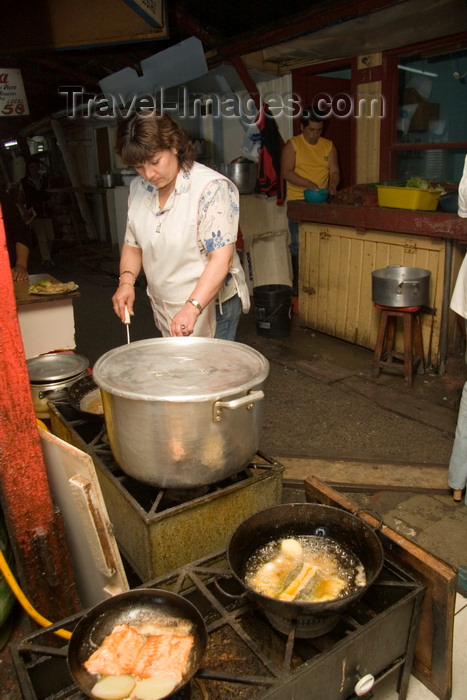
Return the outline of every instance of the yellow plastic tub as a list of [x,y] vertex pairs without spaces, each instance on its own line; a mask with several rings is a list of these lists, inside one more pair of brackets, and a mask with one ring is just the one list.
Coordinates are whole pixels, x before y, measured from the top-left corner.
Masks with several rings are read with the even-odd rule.
[[414,210],[436,211],[438,204],[439,197],[443,193],[442,189],[432,191],[420,188],[404,187],[384,185],[377,185],[378,206],[384,207]]

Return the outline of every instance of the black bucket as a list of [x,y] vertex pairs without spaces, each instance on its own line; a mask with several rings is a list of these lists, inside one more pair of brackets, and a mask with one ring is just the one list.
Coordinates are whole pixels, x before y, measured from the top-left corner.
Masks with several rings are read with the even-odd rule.
[[292,326],[292,287],[287,285],[273,284],[254,287],[253,293],[257,332],[259,335],[271,338],[281,338],[290,335]]

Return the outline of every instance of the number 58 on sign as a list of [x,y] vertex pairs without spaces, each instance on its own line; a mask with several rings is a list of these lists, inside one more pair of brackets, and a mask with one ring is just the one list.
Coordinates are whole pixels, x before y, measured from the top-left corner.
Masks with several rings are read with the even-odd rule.
[[21,73],[19,69],[0,68],[0,117],[17,116],[29,115],[29,110],[26,95],[24,89]]

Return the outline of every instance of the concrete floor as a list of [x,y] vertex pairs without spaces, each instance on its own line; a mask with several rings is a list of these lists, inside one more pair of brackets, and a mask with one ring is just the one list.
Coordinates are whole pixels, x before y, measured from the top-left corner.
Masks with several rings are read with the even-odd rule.
[[[332,484],[338,482],[351,501],[377,509],[386,524],[460,570],[454,648],[454,700],[463,698],[465,658],[463,641],[467,632],[467,551],[465,547],[467,532],[467,506],[453,503],[447,484],[447,469],[457,418],[457,406],[467,373],[462,355],[449,358],[445,376],[429,373],[416,376],[412,390],[406,386],[402,377],[384,374],[376,381],[372,374],[373,353],[368,350],[302,327],[294,315],[291,336],[275,340],[258,335],[253,309],[240,323],[237,339],[263,353],[271,364],[265,391],[265,417],[260,449],[285,464],[288,479],[310,474]],[[107,351],[126,342],[125,329],[113,313],[110,300],[117,282],[118,260],[111,252],[87,246],[83,251],[62,249],[58,255],[52,274],[63,282],[73,280],[79,285],[80,295],[74,302],[77,352],[87,357],[91,366]],[[137,287],[136,316],[131,323],[131,341],[157,336],[144,288]],[[408,700],[431,699],[436,697],[412,678]],[[388,688],[379,687],[374,697],[378,700],[395,700],[394,682],[388,679]],[[19,700],[15,689],[2,682],[8,700]],[[30,273],[41,272],[32,259]],[[2,660],[0,656],[0,677],[2,673]]]

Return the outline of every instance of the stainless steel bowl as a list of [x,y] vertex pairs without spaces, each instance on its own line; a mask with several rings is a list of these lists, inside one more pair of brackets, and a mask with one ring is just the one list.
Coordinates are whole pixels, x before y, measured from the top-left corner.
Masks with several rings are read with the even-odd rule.
[[254,193],[258,172],[258,167],[256,163],[252,162],[239,162],[237,163],[223,163],[216,165],[214,169],[228,178],[237,186],[240,194],[250,194]]

